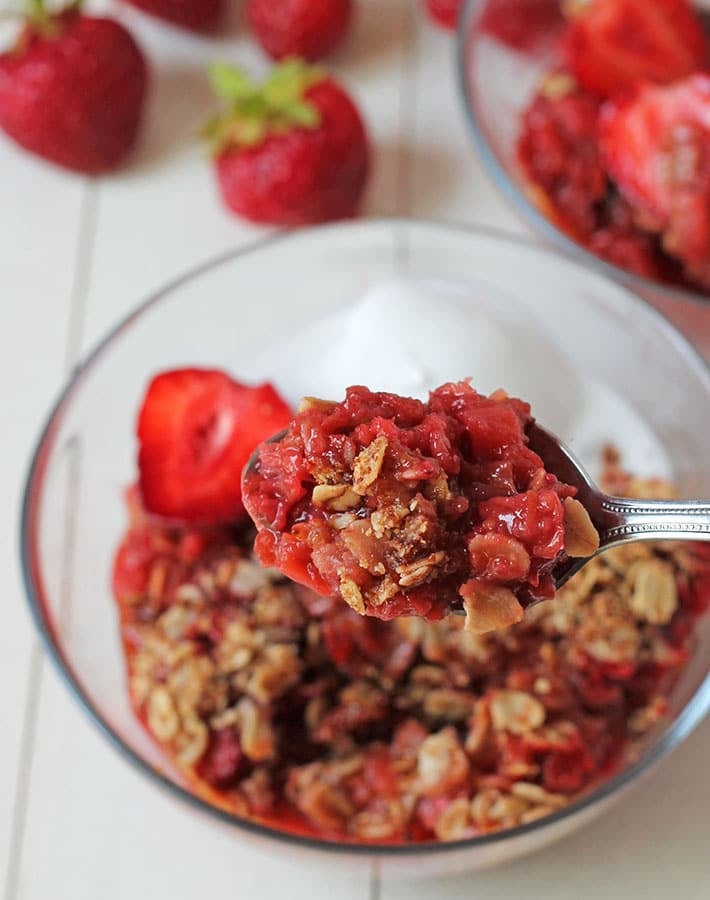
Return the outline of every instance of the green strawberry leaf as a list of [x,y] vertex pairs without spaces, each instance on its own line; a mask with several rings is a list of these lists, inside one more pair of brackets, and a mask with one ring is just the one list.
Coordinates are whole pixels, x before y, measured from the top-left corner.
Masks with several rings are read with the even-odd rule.
[[302,101],[293,101],[284,108],[284,112],[291,123],[310,130],[317,128],[319,126],[321,117],[318,109],[312,104]]
[[231,147],[248,148],[257,146],[270,135],[283,135],[296,128],[315,130],[321,125],[320,109],[304,97],[308,89],[326,77],[325,71],[318,67],[309,66],[299,59],[289,59],[276,67],[262,85],[255,85],[245,73],[225,63],[214,63],[209,70],[209,77],[216,95],[224,104],[224,110],[208,122],[202,133],[217,154]]
[[250,97],[258,90],[244,72],[225,63],[215,62],[209,68],[209,76],[215,94],[221,99],[229,101],[236,101]]

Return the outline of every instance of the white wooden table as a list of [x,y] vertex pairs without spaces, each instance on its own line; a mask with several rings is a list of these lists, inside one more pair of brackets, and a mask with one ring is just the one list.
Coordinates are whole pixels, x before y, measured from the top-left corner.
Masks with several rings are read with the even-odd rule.
[[[0,335],[2,426],[0,493],[0,554],[6,578],[0,633],[0,885],[5,900],[179,900],[183,898],[358,898],[548,898],[697,898],[709,896],[708,825],[710,818],[710,721],[662,765],[626,805],[542,854],[499,870],[437,882],[393,883],[366,872],[359,876],[299,869],[273,855],[263,856],[164,795],[121,761],[84,718],[40,652],[26,610],[17,560],[17,509],[30,448],[50,402],[79,356],[123,315],[168,278],[224,250],[253,240],[261,232],[225,214],[218,201],[203,150],[191,137],[210,106],[201,68],[208,59],[225,58],[259,69],[265,64],[235,21],[229,36],[213,42],[189,37],[121,9],[154,61],[154,82],[149,119],[140,151],[131,168],[114,178],[94,182],[65,175],[24,155],[0,139],[0,283],[4,320]],[[334,65],[362,104],[376,147],[376,169],[365,206],[367,215],[407,214],[526,230],[497,196],[476,162],[467,138],[454,82],[452,38],[424,23],[417,0],[361,0],[356,31]]]

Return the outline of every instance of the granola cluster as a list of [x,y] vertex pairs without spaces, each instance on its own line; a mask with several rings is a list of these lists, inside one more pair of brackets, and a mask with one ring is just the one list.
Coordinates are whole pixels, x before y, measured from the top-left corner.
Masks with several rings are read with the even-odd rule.
[[[138,715],[194,791],[220,807],[282,829],[351,842],[400,842],[459,839],[525,823],[553,812],[609,774],[632,751],[635,742],[664,717],[668,687],[686,661],[688,636],[710,597],[710,556],[702,545],[636,544],[609,552],[590,563],[551,600],[528,610],[523,623],[484,636],[465,630],[462,616],[433,622],[407,617],[388,622],[360,616],[337,600],[323,598],[258,565],[249,554],[252,535],[227,531],[197,532],[163,529],[147,522],[134,504],[132,523],[118,553],[115,576],[132,702]],[[629,488],[632,482],[610,457],[608,487]],[[635,492],[659,494],[659,484],[633,481]]]
[[339,596],[355,612],[386,620],[405,615],[419,615],[431,620],[441,619],[451,608],[464,609],[468,627],[480,633],[518,623],[529,600],[551,597],[555,591],[551,571],[563,556],[591,556],[599,546],[599,537],[584,507],[574,498],[575,490],[545,470],[542,459],[528,447],[526,430],[532,421],[529,405],[500,391],[484,397],[466,382],[448,383],[432,391],[427,402],[357,387],[348,388],[345,400],[336,404],[307,398],[280,439],[260,446],[256,464],[244,477],[244,504],[260,530],[254,546],[258,559],[326,596]]

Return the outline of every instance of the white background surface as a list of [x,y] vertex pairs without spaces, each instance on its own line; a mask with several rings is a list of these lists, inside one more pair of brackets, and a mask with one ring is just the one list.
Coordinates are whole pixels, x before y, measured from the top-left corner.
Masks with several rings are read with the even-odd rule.
[[[122,316],[167,279],[225,249],[248,243],[264,232],[228,216],[219,206],[207,160],[192,136],[210,107],[202,71],[203,62],[218,57],[262,69],[266,63],[233,22],[226,37],[213,41],[187,36],[125,9],[119,15],[132,26],[154,62],[153,92],[142,145],[131,167],[114,178],[94,182],[65,175],[25,155],[0,138],[0,281],[4,320],[0,335],[0,370],[4,418],[0,488],[0,561],[7,576],[0,633],[0,889],[5,900],[181,900],[185,898],[373,898],[562,898],[697,898],[709,896],[710,723],[705,724],[649,778],[624,806],[546,852],[499,870],[430,882],[391,882],[367,871],[354,875],[294,867],[290,862],[246,848],[237,838],[168,798],[122,762],[83,717],[39,651],[25,606],[17,562],[17,507],[30,449],[51,400],[80,355]],[[406,214],[525,230],[488,184],[470,149],[454,84],[452,38],[428,25],[419,12],[419,0],[360,0],[356,31],[332,65],[360,101],[375,143],[375,170],[366,201],[366,215]]]

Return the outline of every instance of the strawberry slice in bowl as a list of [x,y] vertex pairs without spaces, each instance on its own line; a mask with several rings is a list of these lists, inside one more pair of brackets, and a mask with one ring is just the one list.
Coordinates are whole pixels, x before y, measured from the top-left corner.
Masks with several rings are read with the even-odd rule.
[[600,146],[603,165],[633,209],[636,224],[647,231],[660,235],[664,250],[682,263],[689,278],[705,288],[710,287],[710,75],[697,74],[668,86],[643,86],[627,97],[604,104],[600,120]]
[[701,22],[688,0],[572,0],[563,6],[571,22],[563,38],[563,52],[567,66],[584,88],[602,97],[609,97],[640,82],[664,84],[706,68],[709,60],[708,46]]
[[291,409],[270,384],[251,387],[235,381],[225,373],[217,370],[187,368],[164,372],[156,376],[149,385],[138,419],[137,429],[139,444],[139,485],[142,502],[146,512],[166,519],[202,525],[236,522],[244,515],[241,492],[241,473],[255,447],[263,440],[286,427],[291,417]]

